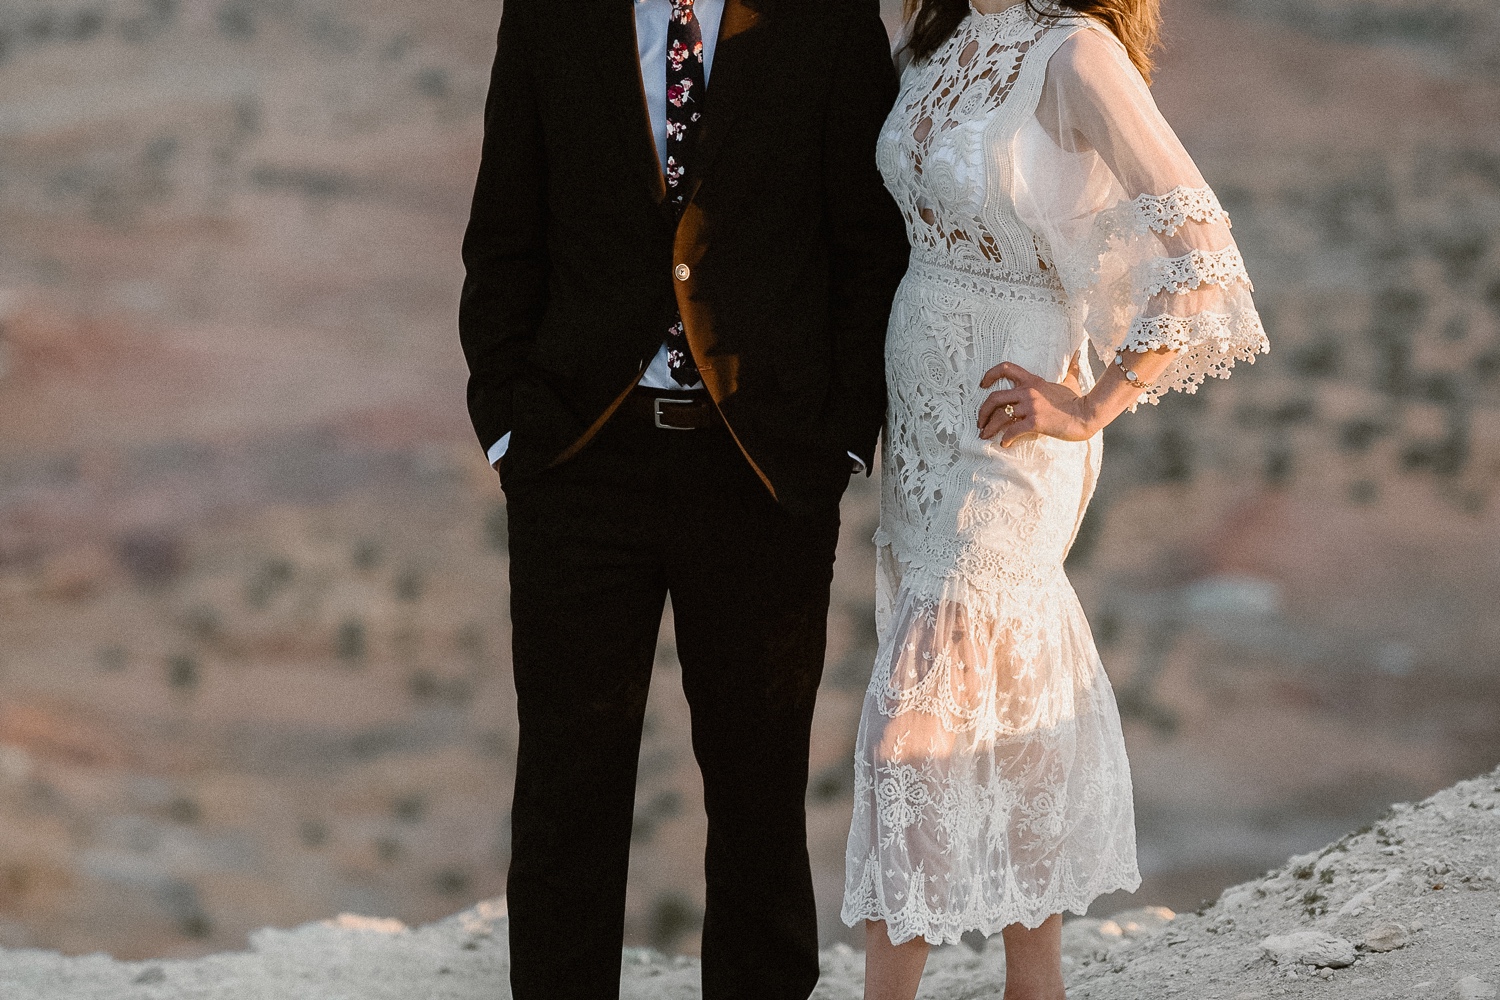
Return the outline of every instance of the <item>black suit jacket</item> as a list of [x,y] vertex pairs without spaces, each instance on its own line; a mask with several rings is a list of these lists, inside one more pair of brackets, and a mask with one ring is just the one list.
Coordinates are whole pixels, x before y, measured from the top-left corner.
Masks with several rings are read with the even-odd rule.
[[884,414],[883,341],[890,305],[908,257],[903,223],[875,168],[876,135],[895,98],[897,82],[876,0],[727,0],[696,144],[689,162],[690,199],[679,223],[666,199],[643,95],[631,0],[581,0],[561,19],[551,1],[506,0],[488,101],[482,159],[463,253],[467,271],[460,311],[461,339],[470,370],[467,405],[483,446],[512,434],[501,478],[532,476],[576,454],[613,413],[658,350],[675,298],[704,381],[744,454],[774,496],[792,511],[824,505],[847,485],[848,450],[870,462]]

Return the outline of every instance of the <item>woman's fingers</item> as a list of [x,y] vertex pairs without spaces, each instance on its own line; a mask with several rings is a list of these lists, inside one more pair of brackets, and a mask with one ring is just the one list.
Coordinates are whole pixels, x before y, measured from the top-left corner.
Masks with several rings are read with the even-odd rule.
[[[978,426],[985,428],[994,420],[998,418],[1004,423],[1014,419],[1022,413],[1032,411],[1038,402],[1038,395],[1030,389],[1006,389],[991,393],[981,405],[978,417]],[[1011,408],[1010,412],[1006,412],[1007,407]]]
[[1010,362],[1003,362],[987,371],[981,380],[980,387],[986,389],[1002,378],[1010,380],[1017,387],[1032,385],[1043,380],[1020,366]]
[[978,417],[981,439],[991,440],[999,436],[1002,446],[1008,446],[1021,436],[1038,432],[1039,410],[1050,404],[1042,388],[1047,382],[1013,362],[1003,362],[987,371],[981,381],[981,388],[988,388],[1001,379],[1008,379],[1013,387],[991,392],[981,404]]
[[1005,427],[1000,441],[1001,447],[1009,447],[1019,438],[1037,431],[1035,414],[1010,422]]
[[981,426],[980,435],[981,440],[990,440],[1002,434],[1012,422],[1012,418],[1007,416],[1000,410]]
[[982,440],[999,439],[999,445],[1006,447],[1029,435],[1047,435],[1064,440],[1085,440],[1089,433],[1086,419],[1078,412],[1083,400],[1077,381],[1080,372],[1079,359],[1075,355],[1063,383],[1052,383],[1011,362],[1005,362],[987,370],[980,384],[986,389],[1000,379],[1009,379],[1012,387],[991,392],[980,405],[977,422]]
[[1038,416],[1029,402],[1020,404],[1011,404],[1007,413],[1004,406],[992,410],[980,425],[980,438],[986,440],[993,439],[1020,423],[1029,421],[1034,427]]
[[991,393],[981,404],[978,416],[978,425],[982,427],[988,423],[991,416],[998,410],[1003,410],[1004,406],[1021,404],[1025,398],[1025,391],[1018,389],[1005,389]]

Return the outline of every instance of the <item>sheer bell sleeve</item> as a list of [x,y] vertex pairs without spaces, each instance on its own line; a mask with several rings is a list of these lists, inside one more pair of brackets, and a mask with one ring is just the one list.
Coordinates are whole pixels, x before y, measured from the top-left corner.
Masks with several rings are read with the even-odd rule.
[[1252,286],[1230,231],[1229,218],[1157,108],[1145,82],[1118,41],[1104,27],[1091,24],[1074,32],[1051,57],[1036,114],[1025,122],[1014,138],[1012,192],[1020,217],[1037,235],[1039,256],[1057,269],[1074,315],[1076,350],[1087,340],[1107,365],[1123,351],[1174,351],[1177,355],[1139,400],[1153,402],[1171,388],[1192,392],[1208,377],[1227,377],[1233,365],[1270,349],[1251,297]]

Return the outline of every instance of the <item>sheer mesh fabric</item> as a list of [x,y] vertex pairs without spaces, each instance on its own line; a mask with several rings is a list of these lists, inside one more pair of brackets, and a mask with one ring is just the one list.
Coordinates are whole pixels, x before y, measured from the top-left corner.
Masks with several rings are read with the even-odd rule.
[[[1138,886],[1129,770],[1114,699],[1079,603],[1061,567],[1095,486],[1101,442],[1028,438],[1005,450],[977,436],[982,374],[1004,360],[1060,382],[1087,341],[1109,361],[1121,348],[1166,346],[1179,351],[1163,387],[1189,388],[1264,349],[1265,342],[1224,211],[1152,104],[1148,90],[1112,35],[1079,18],[1034,19],[1023,4],[994,15],[971,14],[932,57],[904,68],[901,93],[877,147],[881,171],[908,224],[913,260],[894,303],[885,349],[889,408],[884,444],[877,589],[878,649],[856,743],[856,797],[846,862],[845,921],[884,920],[892,941],[952,942],[971,928],[990,933],[1015,922],[1035,927],[1055,912],[1083,912],[1097,895]],[[1093,378],[1085,363],[1079,375],[1086,390]]]
[[1136,885],[1129,769],[1122,749],[1116,708],[1075,596],[1061,574],[986,593],[975,590],[965,578],[904,564],[889,546],[878,552],[888,629],[861,726],[844,911],[845,920],[883,919],[894,943],[922,937],[933,943],[952,943],[969,929],[991,934],[1014,922],[1033,926],[1066,909],[1082,913],[1097,895]]
[[1252,361],[1269,346],[1251,298],[1252,284],[1231,234],[1230,219],[1154,103],[1148,88],[1119,42],[1102,27],[1091,24],[1070,32],[1051,58],[1035,113],[1027,118],[1011,140],[1011,193],[1019,218],[1047,244],[1081,330],[1107,365],[1122,350],[1170,349],[1179,353],[1171,366],[1143,398],[1152,402],[1172,389],[1192,392],[1208,377],[1227,377],[1236,360]]

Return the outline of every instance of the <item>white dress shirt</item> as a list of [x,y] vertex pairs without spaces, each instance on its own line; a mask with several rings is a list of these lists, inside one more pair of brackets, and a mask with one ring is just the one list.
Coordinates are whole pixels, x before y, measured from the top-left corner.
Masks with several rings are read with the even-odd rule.
[[[665,163],[667,138],[666,53],[672,4],[671,0],[634,0],[636,36],[643,88],[659,166]],[[725,0],[695,0],[693,10],[700,23],[703,41],[705,85],[709,83]],[[669,390],[698,389],[704,387],[701,381],[685,388],[671,376],[664,342],[647,367],[638,384],[643,387]],[[490,464],[495,465],[508,449],[510,434],[506,433],[486,451]],[[850,452],[858,471],[864,471],[864,462]]]

